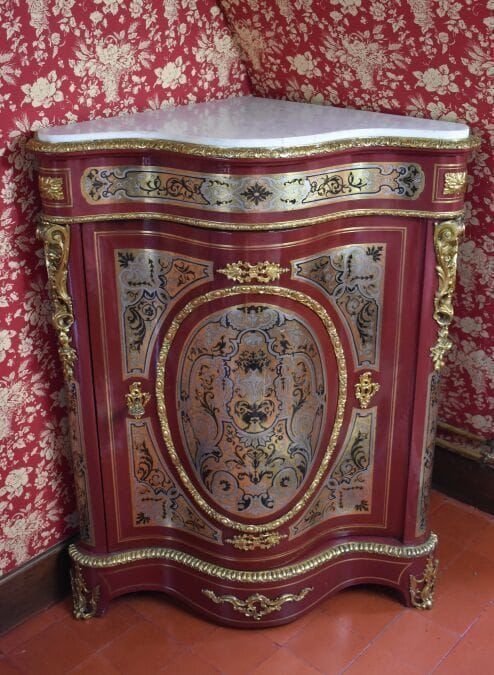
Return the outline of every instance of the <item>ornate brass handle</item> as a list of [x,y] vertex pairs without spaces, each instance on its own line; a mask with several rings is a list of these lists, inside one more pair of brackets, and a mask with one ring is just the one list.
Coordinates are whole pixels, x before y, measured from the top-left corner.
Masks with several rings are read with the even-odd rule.
[[150,394],[142,391],[141,386],[141,382],[133,382],[129,387],[129,391],[125,396],[127,406],[130,415],[137,419],[141,418],[145,412],[145,407],[150,399]]
[[359,382],[355,386],[355,395],[360,404],[363,409],[367,408],[372,397],[379,391],[380,387],[379,383],[372,381],[372,373],[368,371],[360,375]]

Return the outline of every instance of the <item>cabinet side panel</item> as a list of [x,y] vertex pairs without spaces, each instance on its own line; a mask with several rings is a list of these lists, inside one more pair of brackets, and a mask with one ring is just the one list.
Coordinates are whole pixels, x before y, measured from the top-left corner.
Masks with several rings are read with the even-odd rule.
[[101,551],[107,550],[106,529],[100,461],[100,452],[95,409],[91,345],[89,336],[88,307],[86,291],[86,274],[82,240],[81,226],[74,223],[71,227],[71,245],[69,265],[69,287],[74,307],[75,322],[73,328],[73,342],[77,356],[74,366],[74,378],[68,385],[73,465],[80,520],[81,539],[85,546]]

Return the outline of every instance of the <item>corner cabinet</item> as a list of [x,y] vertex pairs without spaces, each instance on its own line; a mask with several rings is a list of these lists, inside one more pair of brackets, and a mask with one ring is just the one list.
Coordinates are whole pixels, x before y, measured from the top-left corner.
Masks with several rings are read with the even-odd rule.
[[275,625],[292,620],[338,590],[357,583],[384,584],[398,590],[407,605],[428,609],[433,599],[437,537],[430,531],[427,517],[440,367],[447,349],[468,152],[475,146],[466,126],[248,97],[42,130],[29,145],[39,161],[39,187],[43,209],[39,233],[44,244],[61,360],[69,393],[73,462],[80,519],[80,541],[70,547],[75,615],[81,619],[104,613],[113,596],[149,588],[171,594],[207,617],[233,626]]

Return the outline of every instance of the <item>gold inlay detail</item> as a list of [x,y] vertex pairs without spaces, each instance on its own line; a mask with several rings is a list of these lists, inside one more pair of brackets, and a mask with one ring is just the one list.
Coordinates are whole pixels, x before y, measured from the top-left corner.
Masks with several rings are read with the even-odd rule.
[[269,549],[279,544],[281,540],[287,538],[287,535],[283,535],[277,532],[268,532],[257,535],[248,535],[250,534],[236,535],[231,539],[227,539],[226,542],[231,544],[236,548],[240,550],[249,551],[257,549],[257,548],[265,550]]
[[46,265],[48,277],[50,298],[53,306],[52,321],[58,336],[58,349],[62,364],[65,380],[68,384],[73,380],[74,372],[74,364],[77,357],[76,352],[71,343],[70,332],[71,328],[74,323],[73,304],[67,289],[67,271],[70,245],[70,225],[46,221],[38,228],[37,235],[39,239],[43,241]]
[[278,280],[283,273],[289,272],[289,268],[283,268],[277,263],[266,261],[253,264],[243,261],[239,261],[234,263],[229,263],[223,268],[216,271],[225,275],[228,279],[242,283],[248,283],[252,282],[267,283]]
[[101,555],[83,553],[73,544],[69,545],[69,555],[75,562],[91,568],[104,569],[147,560],[158,560],[176,563],[205,575],[226,581],[254,584],[283,581],[315,571],[324,565],[345,556],[360,553],[410,560],[430,554],[435,550],[438,540],[437,534],[431,533],[429,539],[422,544],[414,546],[388,544],[370,541],[350,541],[327,548],[318,554],[294,564],[278,568],[261,570],[240,570],[227,568],[198,558],[185,552],[174,549],[161,547],[150,547]]
[[156,150],[204,157],[261,159],[266,158],[286,158],[307,157],[353,149],[378,147],[391,148],[441,150],[471,150],[480,147],[480,139],[472,135],[469,138],[455,141],[421,138],[383,137],[352,139],[285,148],[250,148],[242,147],[226,148],[167,140],[120,139],[49,143],[33,138],[26,145],[29,151],[49,154],[115,150]]
[[437,264],[436,269],[438,277],[438,288],[435,296],[433,317],[439,326],[436,343],[430,350],[435,370],[440,370],[444,363],[445,353],[453,346],[449,336],[449,327],[454,315],[452,299],[456,283],[457,258],[459,246],[459,241],[464,231],[464,222],[462,217],[454,220],[443,221],[436,223],[434,233],[434,242]]
[[313,587],[308,587],[303,589],[297,594],[286,593],[275,598],[271,599],[262,594],[258,593],[248,596],[244,601],[233,595],[224,595],[218,596],[214,591],[204,588],[201,592],[217,604],[221,604],[226,603],[231,604],[234,610],[239,612],[248,618],[258,621],[264,616],[276,611],[280,611],[285,603],[290,602],[298,602],[302,600],[307,596],[309,592],[313,591]]
[[416,200],[425,188],[425,174],[419,163],[395,161],[386,163],[372,162],[349,163],[296,172],[250,174],[197,172],[159,165],[126,164],[102,166],[90,166],[83,170],[80,182],[81,193],[87,203],[93,206],[126,203],[154,203],[179,205],[209,211],[231,213],[274,213],[312,208],[316,206],[353,199],[387,199]]
[[467,171],[462,171],[460,172],[446,172],[444,175],[444,181],[443,194],[450,196],[461,196],[465,192],[467,185]]
[[89,222],[111,222],[125,220],[163,220],[208,229],[230,231],[263,231],[289,229],[314,225],[326,222],[359,216],[389,216],[400,217],[446,219],[457,218],[463,214],[463,210],[442,212],[394,209],[350,209],[319,216],[298,219],[268,222],[237,222],[208,220],[161,212],[141,212],[97,213],[92,215],[70,216],[41,216],[41,222],[49,223],[67,224]]
[[361,409],[366,409],[374,395],[380,390],[380,384],[372,381],[372,373],[368,371],[360,375],[359,382],[355,386],[355,396],[360,403]]
[[41,198],[48,201],[65,201],[65,196],[63,186],[63,177],[54,177],[42,175],[38,175],[38,185]]
[[133,382],[129,387],[129,392],[125,396],[127,406],[129,414],[136,419],[140,419],[145,413],[145,407],[150,399],[150,394],[142,391],[141,382]]
[[412,606],[421,609],[431,609],[433,604],[434,596],[435,584],[438,568],[439,561],[433,557],[432,552],[428,557],[423,575],[418,578],[410,574],[410,596]]
[[[157,408],[164,440],[169,454],[182,482],[186,486],[193,498],[208,516],[228,527],[250,533],[259,533],[276,529],[289,520],[307,504],[326,471],[342,426],[347,395],[347,373],[344,352],[336,329],[328,313],[318,302],[301,292],[277,286],[238,285],[233,288],[212,291],[191,301],[173,320],[162,344],[157,365],[156,386]],[[240,295],[252,295],[250,294],[281,296],[304,305],[314,312],[324,326],[332,344],[337,364],[339,386],[335,419],[329,443],[312,482],[297,503],[284,515],[267,523],[259,525],[238,522],[218,512],[205,500],[194,486],[181,462],[174,445],[168,421],[164,396],[165,386],[166,360],[175,337],[183,321],[200,306],[218,299]]]
[[89,619],[96,615],[97,605],[100,595],[100,587],[98,586],[91,590],[86,585],[82,572],[80,563],[75,562],[70,572],[71,583],[73,604],[73,614],[76,619]]

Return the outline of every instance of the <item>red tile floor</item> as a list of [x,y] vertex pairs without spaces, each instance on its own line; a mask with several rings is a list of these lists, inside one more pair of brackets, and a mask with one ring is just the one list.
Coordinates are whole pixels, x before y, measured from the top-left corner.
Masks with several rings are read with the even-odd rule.
[[370,675],[385,672],[404,675],[422,673],[481,675],[494,673],[494,517],[434,492],[431,517],[433,528],[440,536],[440,574],[434,608],[430,611],[407,609],[389,592],[376,588],[355,588],[344,591],[326,601],[310,614],[291,624],[273,629],[240,630],[218,627],[195,617],[174,605],[159,593],[131,595],[114,600],[105,618],[77,622],[71,617],[69,600],[51,607],[0,638],[0,674],[56,675],[70,673],[97,675],[123,674],[226,675],[309,675],[341,673]]

